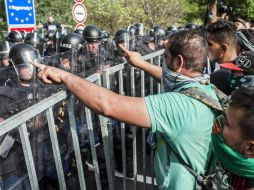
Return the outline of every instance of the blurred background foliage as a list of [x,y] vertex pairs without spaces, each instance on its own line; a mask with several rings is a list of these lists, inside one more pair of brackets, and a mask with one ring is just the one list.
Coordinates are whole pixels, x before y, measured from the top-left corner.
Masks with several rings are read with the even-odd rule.
[[[83,3],[87,10],[88,16],[85,25],[93,24],[104,30],[109,31],[113,35],[118,29],[127,27],[128,25],[140,22],[144,24],[145,29],[149,30],[153,26],[160,25],[166,28],[170,25],[174,25],[179,26],[188,23],[195,23],[201,25],[204,23],[207,5],[211,0],[138,0],[140,1],[132,0],[85,0]],[[46,22],[49,15],[54,16],[57,21],[61,23],[70,25],[74,28],[76,24],[72,16],[72,6],[74,5],[74,1],[52,0],[35,0],[35,7],[37,24]],[[254,20],[254,0],[223,0],[223,4],[233,8],[233,12],[229,15],[231,18],[236,17],[240,17],[247,20]],[[2,38],[7,29],[5,11],[4,0],[0,0],[0,38]]]

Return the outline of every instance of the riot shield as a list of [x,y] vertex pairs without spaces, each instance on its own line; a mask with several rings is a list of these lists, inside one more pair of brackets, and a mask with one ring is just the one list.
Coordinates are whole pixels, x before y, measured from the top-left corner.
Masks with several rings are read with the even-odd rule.
[[4,86],[10,84],[12,82],[13,82],[17,81],[18,77],[17,79],[17,75],[13,66],[8,66],[10,67],[0,67],[0,86]]
[[51,66],[65,70],[72,73],[77,74],[80,72],[81,72],[81,67],[82,67],[79,61],[79,55],[76,49],[72,49],[70,50],[65,52],[59,53],[55,55],[51,56],[47,56],[43,57],[42,62],[42,63],[46,65]]
[[103,44],[99,42],[93,42],[89,43],[86,43],[80,54],[79,61],[82,65],[82,72],[85,73],[85,77],[87,77],[95,73],[101,73],[104,68],[109,67],[110,63],[109,58],[110,54],[109,49],[107,44]]
[[125,47],[129,50],[130,48],[130,36],[128,35],[119,35],[121,36],[116,36],[113,40],[113,44],[115,48],[115,49],[121,56],[123,53],[121,49],[120,50],[119,44],[123,45]]

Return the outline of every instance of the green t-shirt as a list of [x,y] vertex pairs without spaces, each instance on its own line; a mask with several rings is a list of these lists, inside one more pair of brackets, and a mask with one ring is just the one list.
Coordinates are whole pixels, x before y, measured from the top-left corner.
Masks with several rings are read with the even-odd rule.
[[[196,180],[176,158],[172,151],[169,157],[168,147],[165,142],[170,143],[171,148],[181,156],[185,162],[193,168],[197,173],[204,174],[209,164],[209,160],[211,153],[211,135],[213,123],[215,118],[218,114],[216,111],[197,100],[188,96],[174,92],[170,92],[146,97],[145,100],[151,122],[153,132],[156,133],[157,141],[157,147],[154,159],[154,167],[157,184],[159,189],[176,190],[191,190],[195,189]],[[217,96],[213,90],[211,85],[202,85],[198,83],[193,83],[184,86],[182,89],[190,87],[198,87],[212,97],[218,100]]]

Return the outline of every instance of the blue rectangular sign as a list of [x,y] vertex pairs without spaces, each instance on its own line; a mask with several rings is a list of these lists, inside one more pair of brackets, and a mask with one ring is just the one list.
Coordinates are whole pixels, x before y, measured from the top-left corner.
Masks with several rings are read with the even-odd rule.
[[20,26],[35,25],[36,23],[35,19],[34,0],[5,0],[6,15],[7,19],[8,26]]

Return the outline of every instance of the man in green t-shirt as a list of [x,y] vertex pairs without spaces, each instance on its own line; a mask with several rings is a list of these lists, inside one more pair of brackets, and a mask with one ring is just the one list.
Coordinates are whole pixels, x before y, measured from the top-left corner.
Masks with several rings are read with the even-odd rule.
[[39,64],[33,63],[41,70],[38,75],[41,80],[46,83],[63,83],[72,92],[88,107],[94,111],[105,116],[133,125],[140,127],[151,128],[157,137],[157,146],[155,158],[155,168],[157,184],[162,189],[182,190],[195,189],[195,179],[179,162],[173,153],[168,152],[168,144],[188,164],[198,173],[203,174],[208,167],[211,151],[210,147],[211,139],[211,131],[216,114],[214,110],[197,100],[182,94],[176,92],[190,87],[196,87],[203,91],[216,100],[216,95],[213,90],[212,86],[208,84],[208,78],[202,75],[202,71],[206,63],[208,54],[208,47],[206,39],[202,32],[198,30],[190,30],[188,31],[182,31],[172,35],[166,46],[165,54],[166,62],[163,66],[163,68],[154,66],[144,61],[140,54],[135,53],[123,48],[125,55],[129,62],[142,64],[146,67],[145,71],[150,69],[152,76],[163,82],[165,93],[144,98],[123,96],[115,93],[91,83],[65,71]]

